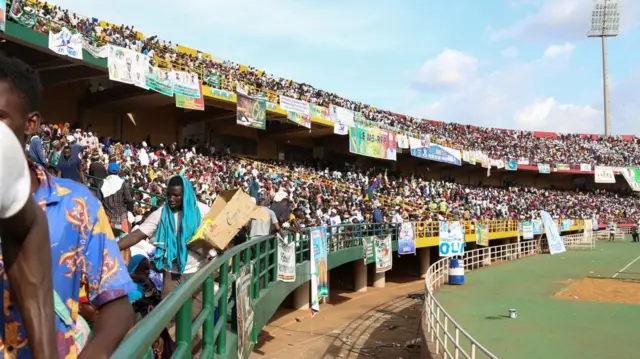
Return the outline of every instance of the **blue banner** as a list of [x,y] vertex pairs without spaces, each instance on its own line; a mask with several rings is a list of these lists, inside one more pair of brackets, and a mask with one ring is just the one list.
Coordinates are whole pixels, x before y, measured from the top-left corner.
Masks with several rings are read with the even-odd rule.
[[517,161],[513,160],[509,160],[507,161],[506,162],[506,170],[509,171],[517,171]]
[[459,150],[450,148],[443,146],[431,143],[428,148],[424,147],[411,148],[411,154],[412,156],[429,160],[461,166],[462,164],[462,159],[461,154]]
[[533,229],[533,234],[536,235],[540,235],[543,233],[542,228],[542,221],[540,220],[534,220],[532,221]]

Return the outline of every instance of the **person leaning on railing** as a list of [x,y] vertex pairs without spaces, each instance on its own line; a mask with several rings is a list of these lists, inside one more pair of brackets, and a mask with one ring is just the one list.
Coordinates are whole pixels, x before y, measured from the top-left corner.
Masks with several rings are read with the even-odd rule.
[[[219,254],[213,249],[197,248],[193,246],[187,246],[187,242],[195,235],[200,225],[201,219],[207,215],[209,207],[197,201],[194,189],[190,181],[186,177],[178,175],[171,178],[167,186],[167,202],[160,208],[151,213],[147,219],[135,230],[121,239],[118,244],[120,250],[125,250],[147,238],[155,238],[156,251],[154,257],[154,263],[157,269],[164,271],[162,296],[163,300],[180,284],[187,280],[209,261]],[[195,319],[202,309],[202,290],[193,293],[192,310],[192,319]],[[201,337],[198,333],[193,341],[193,354],[198,354],[201,349]]]

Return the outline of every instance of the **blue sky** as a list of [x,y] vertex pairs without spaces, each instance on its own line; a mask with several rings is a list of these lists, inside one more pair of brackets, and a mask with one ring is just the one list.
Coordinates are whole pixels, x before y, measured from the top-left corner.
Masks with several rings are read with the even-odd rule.
[[[56,0],[52,2],[86,16],[95,16],[110,22],[134,25],[147,36],[157,34],[162,39],[196,48],[218,57],[261,68],[271,73],[301,82],[385,109],[429,119],[485,126],[566,132],[603,133],[603,112],[600,40],[586,38],[593,0],[459,0],[455,1],[413,0],[326,0],[322,1],[282,0],[182,0],[178,1],[126,0],[95,1],[77,0]],[[612,128],[615,134],[640,134],[640,0],[621,0],[621,35],[608,41]]]

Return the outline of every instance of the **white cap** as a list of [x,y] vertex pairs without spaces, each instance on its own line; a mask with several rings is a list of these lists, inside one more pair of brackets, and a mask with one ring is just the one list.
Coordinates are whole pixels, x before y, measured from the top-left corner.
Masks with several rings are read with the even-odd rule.
[[75,137],[72,135],[68,135],[67,138],[67,142],[73,142],[75,141]]

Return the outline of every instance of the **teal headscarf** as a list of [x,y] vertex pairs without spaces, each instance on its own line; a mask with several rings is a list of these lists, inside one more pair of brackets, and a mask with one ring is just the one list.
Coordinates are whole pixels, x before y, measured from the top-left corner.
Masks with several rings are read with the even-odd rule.
[[158,270],[167,270],[171,269],[175,260],[178,270],[182,273],[186,267],[188,249],[186,245],[187,241],[193,237],[199,228],[201,220],[201,214],[198,206],[195,192],[192,185],[188,179],[183,176],[173,176],[181,178],[183,185],[183,213],[179,233],[176,232],[174,214],[170,209],[168,201],[164,204],[159,225],[156,234],[156,245],[157,249],[154,256],[154,261],[155,265]]
[[[134,273],[136,269],[139,265],[146,257],[142,254],[138,254],[131,257],[127,267],[128,267],[128,271],[130,275]],[[144,295],[144,287],[141,283],[136,283],[136,289],[128,293],[129,298],[131,303],[135,303],[137,300],[141,299]]]

